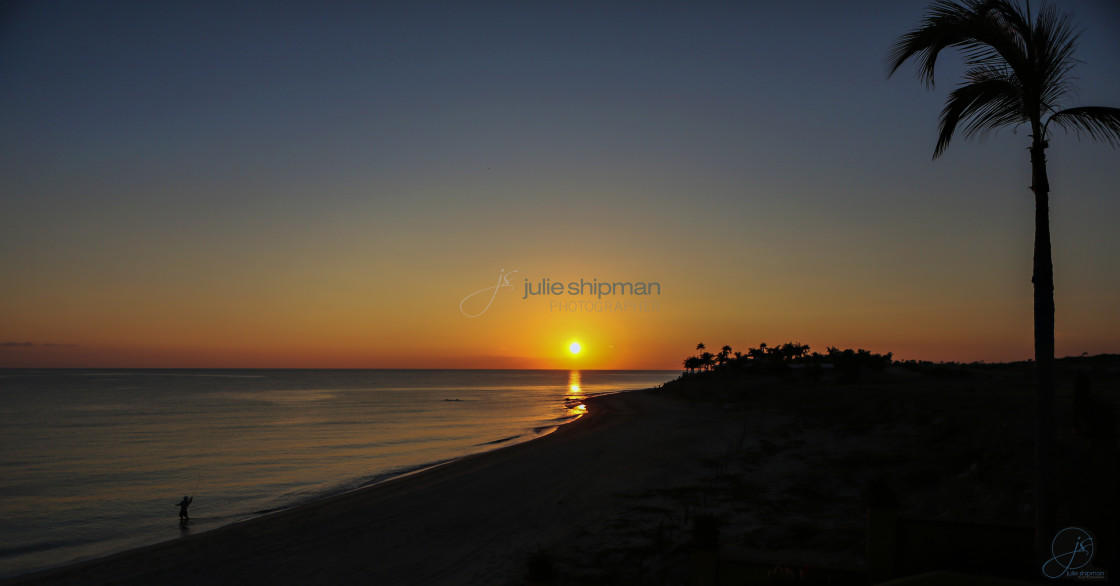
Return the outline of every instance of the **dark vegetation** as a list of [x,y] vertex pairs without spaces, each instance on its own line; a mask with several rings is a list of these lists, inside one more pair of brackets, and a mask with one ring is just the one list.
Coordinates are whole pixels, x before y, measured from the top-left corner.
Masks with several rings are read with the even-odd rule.
[[824,354],[817,352],[810,353],[810,346],[794,342],[789,342],[776,346],[769,346],[764,342],[757,348],[749,348],[745,353],[732,350],[731,346],[724,345],[718,354],[711,354],[703,343],[696,345],[700,354],[687,358],[682,362],[687,374],[720,373],[737,373],[759,375],[779,375],[788,374],[796,370],[804,373],[806,377],[816,380],[827,370],[841,374],[846,383],[858,381],[861,372],[881,372],[892,363],[893,354],[880,355],[863,349],[854,350],[829,347]]

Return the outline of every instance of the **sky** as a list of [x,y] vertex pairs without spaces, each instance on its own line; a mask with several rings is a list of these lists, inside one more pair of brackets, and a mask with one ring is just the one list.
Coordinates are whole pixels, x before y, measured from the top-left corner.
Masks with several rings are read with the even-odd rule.
[[[700,342],[743,350],[763,342],[863,348],[912,359],[1009,361],[1033,356],[1031,263],[1034,226],[1027,129],[1007,130],[978,143],[956,138],[942,158],[932,160],[939,110],[962,70],[955,54],[940,59],[935,90],[927,91],[908,66],[888,80],[884,59],[892,41],[919,23],[926,1],[836,1],[714,3],[32,2],[5,4],[0,17],[0,367],[594,368],[675,370]],[[1120,150],[1058,132],[1048,152],[1056,288],[1057,356],[1120,352]],[[1120,6],[1113,0],[1062,0],[1081,28],[1078,97],[1068,105],[1120,106]],[[579,282],[618,283],[604,294],[570,294]],[[526,295],[547,280],[563,289],[556,295]]]

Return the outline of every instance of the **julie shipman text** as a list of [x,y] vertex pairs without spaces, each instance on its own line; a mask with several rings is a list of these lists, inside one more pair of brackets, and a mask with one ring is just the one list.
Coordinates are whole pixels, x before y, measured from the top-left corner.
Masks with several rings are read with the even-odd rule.
[[589,281],[582,279],[565,284],[545,278],[538,283],[531,283],[528,278],[524,280],[524,294],[522,299],[526,299],[531,295],[570,295],[595,296],[599,298],[609,295],[661,295],[661,285],[656,282],[601,282],[596,279]]

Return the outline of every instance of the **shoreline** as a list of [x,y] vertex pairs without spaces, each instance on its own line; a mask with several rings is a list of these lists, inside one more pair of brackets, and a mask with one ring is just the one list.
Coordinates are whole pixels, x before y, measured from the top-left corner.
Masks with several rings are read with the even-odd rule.
[[[705,524],[718,526],[716,550],[704,550],[720,567],[761,577],[799,567],[836,583],[863,583],[868,573],[868,499],[883,481],[897,496],[897,518],[960,525],[1011,528],[1016,535],[1029,534],[1030,490],[1029,415],[1033,403],[1019,368],[959,377],[923,376],[900,370],[851,384],[774,376],[686,378],[667,386],[593,397],[587,415],[547,436],[470,456],[413,474],[197,535],[7,580],[0,584],[194,584],[198,583],[283,584],[525,584],[532,571],[565,584],[688,583],[697,577],[696,553],[712,541],[699,541]],[[1038,571],[1029,561],[993,562],[978,554],[968,571],[1019,577]],[[1072,406],[1072,384],[1059,389],[1060,405]],[[960,569],[925,561],[914,569]],[[1115,377],[1101,372],[1103,388],[1115,388]],[[1030,545],[1011,546],[1022,558]]]
[[[293,580],[290,563],[276,564],[267,553],[297,547],[299,539],[286,535],[294,530],[313,532],[319,545],[360,530],[366,523],[352,520],[353,513],[361,511],[372,525],[383,517],[394,517],[393,511],[381,511],[369,518],[367,508],[384,508],[421,497],[409,498],[416,491],[436,491],[443,500],[455,499],[457,481],[486,473],[489,469],[499,466],[516,468],[534,453],[588,434],[607,425],[618,410],[629,411],[617,397],[645,393],[651,389],[640,389],[587,397],[588,412],[537,437],[429,465],[341,493],[194,534],[73,563],[0,579],[0,584],[52,584],[141,583],[184,584],[202,581],[246,581],[256,583],[291,583],[322,580],[324,575],[311,574],[300,580]],[[250,552],[247,559],[240,561],[227,553],[230,546]],[[330,564],[336,571],[348,559],[359,565],[361,560],[345,556]],[[298,551],[289,551],[284,557],[287,562],[300,555]],[[279,570],[282,566],[288,568],[268,578],[268,569]],[[334,558],[339,555],[319,552],[318,557]],[[407,508],[416,509],[422,502],[411,502]],[[401,574],[402,583],[413,579]],[[331,581],[349,581],[344,576]],[[323,569],[328,574],[335,574],[335,570]],[[415,545],[423,548],[425,539]]]
[[[242,514],[248,518],[211,528],[197,534],[208,533],[230,525],[249,522],[274,514],[319,503],[330,499],[392,482],[457,462],[464,459],[482,456],[542,439],[555,433],[561,429],[577,422],[587,415],[580,414],[565,417],[553,424],[531,428],[532,435],[525,433],[476,444],[472,447],[481,449],[466,454],[404,467],[375,476],[369,481],[355,487],[325,494],[308,501],[298,502],[261,512]],[[94,558],[36,570],[31,573],[55,569],[92,561],[165,542],[160,542],[108,554]],[[635,389],[631,390],[606,392],[600,395],[588,395],[584,402],[591,401],[596,397],[620,393],[644,391],[649,389]],[[8,578],[0,578],[1,585]]]
[[[322,492],[314,497],[302,499],[266,509],[253,510],[225,515],[228,521],[220,524],[204,524],[202,529],[177,536],[147,543],[139,543],[120,549],[113,549],[106,552],[6,575],[0,575],[0,584],[6,584],[10,581],[88,563],[92,563],[114,556],[199,536],[230,526],[255,521],[279,513],[317,504],[347,494],[368,489],[453,463],[463,459],[486,455],[494,452],[541,439],[554,433],[561,428],[574,423],[584,416],[576,414],[550,424],[528,429],[524,433],[478,444],[473,447],[475,451],[442,459],[408,465],[370,476],[363,482],[349,487]],[[588,401],[596,395],[588,395]]]

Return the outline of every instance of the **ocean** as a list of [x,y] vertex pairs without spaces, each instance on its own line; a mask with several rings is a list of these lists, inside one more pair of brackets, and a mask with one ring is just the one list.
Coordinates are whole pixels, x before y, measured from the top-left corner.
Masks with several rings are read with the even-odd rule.
[[[677,371],[455,370],[89,370],[0,370],[0,577],[6,577],[177,538],[348,491],[452,459],[536,438],[581,415],[583,399],[594,395],[656,386],[675,378]],[[186,495],[194,495],[189,524],[179,524],[177,503]]]

